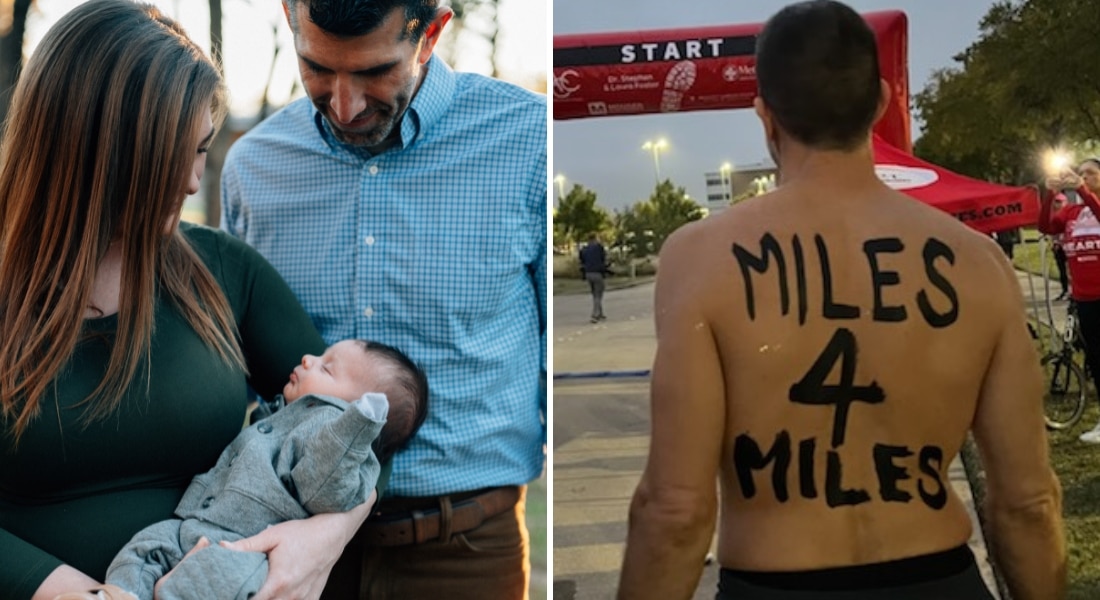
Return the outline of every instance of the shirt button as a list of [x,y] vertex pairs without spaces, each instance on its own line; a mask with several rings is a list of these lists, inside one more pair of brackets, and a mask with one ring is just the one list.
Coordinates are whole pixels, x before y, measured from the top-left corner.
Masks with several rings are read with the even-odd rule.
[[272,426],[268,423],[261,423],[257,428],[258,432],[266,434],[272,432]]
[[364,239],[365,244],[368,245],[373,245],[375,242],[375,238],[372,236],[366,236]]
[[210,507],[214,498],[212,497],[208,497],[203,500],[203,501],[201,505],[201,508],[205,509]]
[[374,313],[373,308],[369,307],[368,307],[363,310],[363,315],[368,318],[372,317]]
[[369,172],[371,175],[375,175],[378,173],[379,169],[377,165],[371,165],[369,168]]

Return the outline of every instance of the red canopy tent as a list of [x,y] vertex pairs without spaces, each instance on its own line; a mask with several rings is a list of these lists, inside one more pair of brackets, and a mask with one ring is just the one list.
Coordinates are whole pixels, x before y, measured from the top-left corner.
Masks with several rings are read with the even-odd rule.
[[876,134],[873,139],[873,149],[877,174],[888,186],[951,214],[973,228],[986,233],[1035,224],[1039,215],[1038,190],[1034,187],[1014,187],[993,184],[963,176],[918,158],[891,145]]
[[[563,119],[751,107],[756,91],[754,45],[762,23],[698,28],[554,36],[554,119]],[[1038,212],[1037,192],[1034,188],[1001,186],[970,179],[911,156],[907,51],[907,18],[902,11],[881,11],[862,15],[877,35],[881,74],[893,90],[893,99],[876,127],[875,153],[879,176],[910,196],[947,211],[977,230],[991,232],[1036,223]]]

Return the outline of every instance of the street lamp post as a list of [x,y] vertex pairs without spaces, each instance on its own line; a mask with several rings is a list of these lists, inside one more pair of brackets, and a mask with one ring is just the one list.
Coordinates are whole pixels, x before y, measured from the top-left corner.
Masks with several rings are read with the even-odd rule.
[[731,177],[732,165],[728,162],[724,162],[720,168],[720,174],[721,180],[724,190],[726,196],[725,201],[727,205],[732,202],[733,196],[732,181]]
[[646,141],[642,147],[643,150],[652,151],[653,155],[655,170],[656,181],[659,186],[660,182],[659,154],[662,150],[667,149],[668,145],[667,141],[663,138],[655,141]]
[[558,197],[559,201],[564,200],[565,193],[564,192],[564,187],[566,179],[564,175],[560,174],[555,176],[554,181],[557,185],[558,191]]

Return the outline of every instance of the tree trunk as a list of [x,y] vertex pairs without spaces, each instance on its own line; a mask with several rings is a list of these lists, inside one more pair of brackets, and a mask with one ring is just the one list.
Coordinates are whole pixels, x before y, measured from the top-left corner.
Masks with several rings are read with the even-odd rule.
[[491,31],[486,32],[486,38],[490,45],[490,48],[488,57],[490,62],[491,76],[495,78],[499,77],[496,57],[499,32],[499,0],[492,0],[487,4],[491,5],[492,14]]
[[277,61],[281,51],[281,45],[279,39],[279,31],[278,27],[273,25],[272,30],[274,45],[273,54],[269,71],[262,95],[259,116],[260,121],[265,120],[271,109],[268,97],[275,74]]
[[[204,175],[204,212],[206,224],[212,227],[218,227],[220,220],[220,180],[226,154],[231,142],[231,133],[229,129],[229,119],[227,115],[226,121],[215,136],[208,151],[206,169]],[[222,57],[222,0],[209,0],[211,56],[225,77],[225,69]]]
[[20,74],[23,62],[23,50],[26,20],[27,15],[34,0],[15,0],[12,5],[12,17],[10,30],[0,37],[0,122],[5,121],[11,100],[12,92]]

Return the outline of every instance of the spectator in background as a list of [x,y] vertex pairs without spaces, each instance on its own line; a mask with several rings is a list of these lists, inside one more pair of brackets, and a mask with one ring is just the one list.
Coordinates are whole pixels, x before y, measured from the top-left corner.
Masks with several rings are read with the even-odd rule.
[[[1038,227],[1041,232],[1051,235],[1061,235],[1072,285],[1071,298],[1076,302],[1081,336],[1085,344],[1085,357],[1094,382],[1100,371],[1100,224],[1097,217],[1100,213],[1100,158],[1089,158],[1082,162],[1076,172],[1068,172],[1060,177],[1047,178],[1046,189],[1042,196]],[[1054,211],[1054,197],[1062,190],[1074,190],[1082,203],[1066,205],[1058,211]],[[1100,422],[1093,429],[1082,434],[1079,438],[1084,443],[1100,444]]]
[[[1061,288],[1061,293],[1056,298],[1056,300],[1065,300],[1069,292],[1069,281],[1067,267],[1067,260],[1063,245],[1064,234],[1056,234],[1051,236],[1052,240],[1052,244],[1053,254],[1059,275],[1059,281]],[[1057,193],[1052,200],[1052,212],[1057,213],[1070,204],[1066,194],[1062,193]]]
[[579,255],[582,274],[590,286],[593,304],[590,322],[594,323],[606,319],[603,310],[602,301],[605,288],[605,277],[609,272],[607,265],[606,251],[600,242],[597,233],[591,233],[588,242],[580,251]]
[[1019,227],[1001,231],[995,233],[995,239],[1011,262],[1014,257],[1014,246],[1020,242],[1020,232]]

